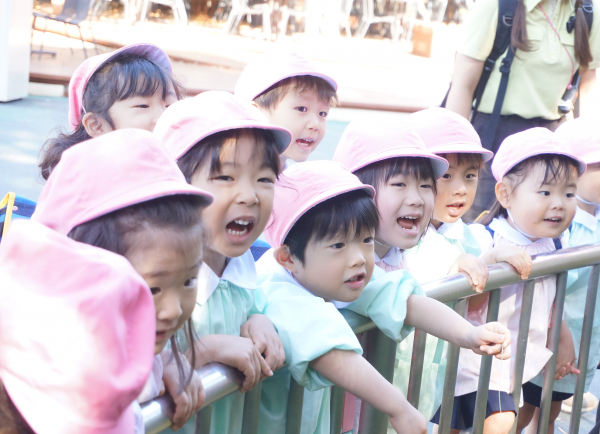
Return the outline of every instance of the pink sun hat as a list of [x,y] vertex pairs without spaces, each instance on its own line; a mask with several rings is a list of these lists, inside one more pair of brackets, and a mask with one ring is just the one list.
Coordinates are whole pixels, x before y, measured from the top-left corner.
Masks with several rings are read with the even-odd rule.
[[42,192],[32,219],[66,235],[76,226],[117,210],[139,203],[165,196],[180,194],[188,194],[200,196],[205,199],[206,206],[212,203],[213,196],[209,193],[189,185],[178,167],[167,151],[150,132],[137,129],[121,129],[81,143],[66,150],[63,154],[59,163],[51,174]]
[[284,152],[291,142],[292,135],[287,129],[271,124],[268,120],[258,109],[247,102],[240,100],[230,93],[222,91],[208,91],[191,98],[179,101],[168,107],[157,122],[154,133],[157,138],[169,151],[175,160],[179,159],[197,143],[208,136],[224,131],[239,129],[254,128],[268,130],[273,133],[280,154]]
[[441,177],[447,170],[449,166],[447,161],[427,150],[421,139],[406,123],[387,120],[360,119],[351,121],[346,128],[337,146],[332,160],[342,164],[353,173],[362,168],[374,163],[388,159],[400,157],[421,157],[430,159],[436,178]]
[[318,71],[312,63],[309,58],[297,52],[282,50],[275,50],[259,55],[247,64],[243,70],[235,86],[235,95],[241,99],[247,101],[252,101],[271,87],[283,80],[288,78],[300,76],[313,76],[325,80],[336,92],[338,87],[336,81],[328,75]]
[[564,155],[573,159],[578,163],[581,175],[585,170],[587,165],[573,152],[568,142],[558,135],[545,128],[537,127],[514,134],[508,137],[503,141],[498,150],[492,163],[492,173],[497,181],[501,181],[506,174],[515,166],[526,159],[539,155],[548,154]]
[[270,220],[264,232],[267,242],[274,247],[281,246],[290,230],[302,215],[317,205],[327,200],[344,193],[357,190],[364,190],[373,198],[375,194],[374,187],[362,183],[359,179],[340,164],[332,161],[312,161],[293,165],[284,172],[275,183],[274,204]]
[[143,43],[141,44],[135,44],[124,47],[109,53],[99,55],[86,59],[75,71],[69,83],[69,106],[68,119],[74,131],[77,128],[85,112],[85,108],[83,105],[83,97],[87,84],[94,73],[110,60],[125,53],[138,55],[147,58],[162,67],[167,71],[172,72],[172,66],[168,55],[156,45]]
[[493,152],[483,148],[479,136],[474,128],[468,120],[461,116],[447,109],[439,107],[429,108],[410,115],[407,121],[411,127],[423,141],[427,149],[435,154],[465,153],[480,154],[484,163],[493,158]]
[[0,248],[0,379],[17,410],[35,432],[47,434],[133,434],[135,428],[134,401],[142,390],[153,366],[156,322],[153,298],[147,285],[124,257],[99,248],[76,242],[36,222],[21,220],[13,223]]
[[600,163],[600,125],[595,118],[577,118],[564,123],[556,130],[555,134],[569,143],[573,152],[587,164],[593,164]]

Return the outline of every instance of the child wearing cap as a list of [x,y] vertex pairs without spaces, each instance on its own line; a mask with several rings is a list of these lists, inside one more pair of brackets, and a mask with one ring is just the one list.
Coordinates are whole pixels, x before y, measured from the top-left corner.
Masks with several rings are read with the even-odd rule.
[[[216,200],[202,213],[208,236],[203,249],[203,264],[199,274],[199,290],[193,315],[197,339],[195,346],[202,355],[195,367],[212,362],[218,362],[235,367],[245,375],[241,391],[251,390],[263,377],[270,376],[283,364],[285,358],[281,341],[271,322],[262,314],[262,293],[257,284],[254,260],[249,248],[265,228],[273,207],[274,183],[280,171],[279,155],[289,146],[291,134],[283,128],[272,125],[256,108],[226,92],[205,92],[195,97],[180,101],[168,108],[157,124],[154,134],[168,149],[189,183],[212,193]],[[240,434],[244,402],[243,393],[235,393],[213,404],[211,430],[215,434]]]
[[[585,170],[585,164],[572,153],[568,144],[545,128],[534,128],[509,137],[503,142],[492,163],[492,172],[497,182],[495,190],[497,202],[481,223],[469,226],[481,244],[484,257],[490,249],[505,246],[520,247],[530,256],[555,250],[554,239],[568,228],[575,214],[577,179]],[[544,367],[552,353],[547,348],[547,337],[556,290],[556,276],[550,276],[536,280],[523,376],[523,399],[525,404],[518,413],[517,432],[529,423],[532,413],[531,408],[540,402],[541,388],[530,382]],[[515,403],[510,394],[514,363],[493,361],[484,430],[493,428],[497,433],[509,433],[514,421]],[[452,429],[464,429],[472,426],[481,359],[478,355],[461,350],[459,362],[452,425]],[[512,330],[514,346],[518,340],[518,328],[525,283],[502,287],[498,321]],[[557,363],[557,377],[577,372],[573,364],[575,357],[572,338],[563,320]],[[467,317],[472,324],[481,324],[487,316],[488,293],[469,297]],[[432,421],[439,422],[439,411]],[[488,234],[493,235],[490,242]]]
[[379,223],[377,208],[372,199],[374,188],[364,184],[337,162],[315,161],[292,166],[276,181],[274,208],[271,221],[265,231],[265,236],[274,249],[265,253],[257,264],[266,299],[264,313],[272,320],[280,335],[285,349],[287,368],[264,382],[261,398],[260,432],[283,432],[286,422],[286,411],[290,377],[306,388],[302,418],[302,432],[329,433],[329,386],[336,384],[388,415],[396,432],[421,433],[426,431],[426,421],[405,399],[401,393],[384,379],[361,357],[362,349],[356,337],[337,308],[344,308],[372,319],[387,336],[399,341],[415,326],[480,353],[500,355],[502,345],[508,346],[510,334],[497,324],[487,324],[478,328],[473,327],[450,309],[435,300],[417,296],[423,294],[415,280],[403,271],[386,273],[375,266],[373,246]]
[[268,118],[270,123],[286,128],[293,134],[290,145],[280,157],[284,170],[289,165],[287,159],[297,162],[306,161],[309,156],[318,146],[326,133],[326,119],[331,107],[337,100],[337,84],[333,79],[315,68],[307,57],[295,52],[275,50],[259,56],[247,64],[239,78],[235,88],[235,96],[252,103]]
[[[200,213],[214,199],[209,193],[188,185],[171,157],[149,132],[137,129],[123,129],[93,139],[65,151],[60,162],[53,172],[44,188],[32,219],[76,241],[98,247],[125,256],[146,282],[154,300],[156,317],[153,373],[144,392],[138,399],[142,402],[157,397],[165,387],[175,401],[176,408],[173,420],[176,428],[185,423],[202,404],[204,399],[202,382],[180,351],[176,331],[183,328],[188,342],[192,342],[193,326],[190,318],[195,305],[197,289],[197,276],[202,260],[201,252],[204,234]],[[194,350],[190,356],[193,364],[198,355]]]
[[55,138],[50,139],[44,146],[40,167],[42,176],[47,179],[66,149],[81,142],[121,128],[137,128],[153,131],[157,120],[169,105],[182,98],[184,90],[172,76],[172,66],[168,55],[160,48],[151,44],[133,44],[111,52],[86,59],[76,70],[69,83],[69,108],[68,119],[72,132],[61,133]]
[[[555,134],[566,141],[577,156],[587,164],[586,172],[577,180],[577,208],[572,223],[562,239],[563,247],[574,247],[594,243],[600,241],[600,234],[598,216],[598,204],[600,204],[600,130],[596,121],[584,118],[579,118],[565,123],[558,128]],[[564,308],[564,319],[571,333],[574,345],[575,355],[579,354],[583,317],[590,274],[590,267],[569,271]],[[560,411],[562,402],[573,397],[577,376],[567,376],[554,382],[553,400],[551,406],[549,431]],[[586,372],[585,391],[589,390],[600,359],[600,318],[595,314],[589,360]],[[530,410],[535,410],[528,429],[537,428],[537,415],[539,410],[526,406]],[[530,381],[536,386],[543,387],[543,376],[539,375]],[[593,395],[585,393],[584,401],[597,401]],[[596,312],[600,302],[597,298]]]
[[0,433],[9,434],[59,433],[64,434],[133,434],[144,430],[140,409],[134,402],[150,374],[154,350],[155,318],[152,297],[145,282],[124,258],[107,251],[76,242],[38,223],[30,221],[15,221],[3,241],[0,251],[0,395]]

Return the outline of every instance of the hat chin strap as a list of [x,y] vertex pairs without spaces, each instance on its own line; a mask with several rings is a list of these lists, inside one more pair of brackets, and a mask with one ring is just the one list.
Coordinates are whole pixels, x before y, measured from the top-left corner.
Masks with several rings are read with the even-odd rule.
[[577,200],[578,200],[585,204],[589,205],[593,205],[597,206],[598,204],[599,203],[588,201],[586,200],[577,195],[576,196]]
[[539,238],[531,235],[525,232],[518,227],[513,216],[511,212],[508,208],[507,211],[509,217],[512,221],[515,229],[520,233],[526,237],[530,239],[534,239]]

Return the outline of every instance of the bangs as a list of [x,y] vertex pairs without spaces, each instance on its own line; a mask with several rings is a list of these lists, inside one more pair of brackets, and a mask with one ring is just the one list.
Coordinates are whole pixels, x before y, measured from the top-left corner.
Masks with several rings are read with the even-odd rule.
[[336,105],[338,101],[336,92],[330,84],[323,79],[315,76],[306,75],[287,78],[277,83],[266,90],[254,100],[259,107],[267,110],[275,109],[287,93],[292,90],[302,93],[306,91],[315,91],[319,100],[328,104],[332,107]]
[[115,100],[120,101],[139,96],[145,97],[154,95],[157,91],[161,90],[163,101],[169,93],[169,84],[171,84],[176,95],[177,99],[181,99],[181,94],[177,85],[165,69],[146,58],[134,55],[125,55],[113,64],[113,74],[118,78],[113,92],[115,93]]
[[439,154],[439,156],[448,160],[448,156],[453,156],[456,160],[458,165],[462,165],[464,164],[470,167],[478,168],[480,170],[485,167],[485,163],[483,162],[483,158],[481,154],[475,153],[448,153],[446,154]]
[[431,181],[434,193],[437,193],[436,177],[430,159],[423,157],[395,157],[371,164],[356,171],[354,173],[361,181],[362,183],[372,185],[377,191],[381,185],[386,183],[394,176],[400,174],[419,179]]
[[505,176],[518,179],[518,183],[514,188],[524,180],[527,175],[535,166],[540,165],[544,168],[544,177],[541,185],[557,183],[568,180],[571,174],[571,169],[575,169],[578,175],[581,176],[579,165],[573,158],[562,155],[552,154],[542,154],[530,158],[518,164],[509,171]]

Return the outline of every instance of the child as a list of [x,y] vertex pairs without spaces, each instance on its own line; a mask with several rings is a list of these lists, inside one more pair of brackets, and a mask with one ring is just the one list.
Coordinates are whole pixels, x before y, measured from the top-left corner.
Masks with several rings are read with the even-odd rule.
[[[316,161],[293,166],[285,172],[275,186],[275,204],[271,222],[265,232],[266,240],[276,248],[260,257],[258,267],[267,301],[264,312],[275,324],[284,344],[288,371],[264,382],[261,400],[260,432],[281,432],[286,420],[287,394],[290,375],[306,389],[302,419],[304,432],[329,433],[329,386],[336,384],[390,416],[390,421],[396,432],[426,433],[426,421],[405,399],[403,395],[376,372],[372,366],[361,357],[362,350],[356,337],[336,307],[343,307],[370,318],[386,335],[398,341],[406,337],[413,325],[481,353],[499,355],[502,345],[508,345],[511,336],[495,323],[474,328],[444,305],[426,297],[417,297],[423,293],[413,278],[401,271],[386,274],[374,267],[373,243],[379,223],[377,208],[372,200],[374,189],[362,183],[337,162]],[[434,323],[426,318],[437,318]]]
[[[262,377],[269,376],[283,364],[285,357],[281,342],[271,322],[261,312],[261,291],[257,287],[255,264],[249,248],[262,232],[272,211],[274,184],[280,170],[279,156],[289,145],[291,135],[287,130],[271,125],[261,113],[249,103],[240,101],[227,92],[208,92],[173,104],[158,122],[155,133],[171,153],[188,182],[213,194],[216,201],[202,213],[208,236],[203,251],[204,263],[199,274],[199,290],[193,317],[198,338],[195,345],[207,360],[199,360],[195,367],[213,361],[232,366],[241,371],[245,377],[241,391],[251,390]],[[224,434],[240,434],[245,395],[235,393],[213,404],[211,433]]]
[[150,44],[133,44],[109,53],[88,58],[77,69],[69,82],[69,110],[68,117],[72,132],[59,134],[59,136],[48,141],[44,148],[40,166],[42,176],[47,179],[66,149],[81,142],[121,128],[137,128],[153,131],[156,121],[169,105],[182,98],[183,90],[173,77],[171,63],[167,54],[158,47]]
[[38,223],[29,221],[15,221],[3,242],[0,252],[0,395],[0,432],[7,434],[60,433],[67,434],[132,434],[144,428],[141,413],[135,414],[135,398],[141,391],[151,370],[156,326],[152,298],[144,281],[124,258],[104,250],[78,243]]
[[[496,188],[497,203],[483,222],[493,234],[492,242],[484,235],[487,227],[473,224],[470,228],[482,243],[483,258],[494,248],[506,246],[521,247],[529,256],[556,250],[552,238],[559,236],[570,225],[576,210],[575,194],[577,178],[585,169],[585,164],[573,155],[567,143],[545,128],[534,128],[509,137],[502,144],[492,164],[492,172],[497,181]],[[556,290],[556,276],[549,276],[536,281],[523,377],[523,398],[526,403],[519,412],[518,431],[529,422],[522,420],[532,413],[527,408],[531,403],[528,392],[532,383],[526,384],[543,369],[552,353],[546,348],[550,318]],[[484,431],[493,428],[496,433],[508,433],[513,425],[515,408],[513,399],[510,395],[511,373],[515,371],[513,364],[505,366],[493,361]],[[472,425],[481,358],[461,350],[459,363],[452,425],[452,429],[466,429]],[[498,321],[507,325],[515,337],[513,341],[516,346],[524,283],[507,286],[502,289]],[[473,324],[480,324],[485,320],[487,313],[487,293],[469,298],[467,319]],[[562,334],[559,355],[563,349],[573,353],[573,345],[563,342]],[[568,327],[563,323],[563,334],[568,336]],[[433,421],[439,423],[439,411]],[[523,261],[522,269],[530,270]]]
[[318,146],[326,133],[326,118],[332,105],[337,101],[337,84],[332,78],[317,70],[306,57],[298,53],[281,51],[273,51],[257,57],[245,67],[236,84],[235,95],[241,99],[253,103],[268,118],[270,123],[286,128],[292,133],[292,140],[290,145],[282,155],[281,162],[284,169],[289,165],[288,159],[297,162],[306,161],[309,156]]
[[[190,367],[189,362],[180,354],[175,332],[183,326],[188,342],[193,340],[193,327],[190,318],[195,305],[197,289],[197,276],[202,260],[201,252],[204,233],[199,213],[212,201],[212,195],[188,185],[168,153],[148,131],[131,129],[122,129],[86,142],[66,151],[43,190],[33,219],[77,241],[106,249],[126,257],[137,271],[146,281],[154,298],[156,310],[155,367],[148,388],[150,392],[139,398],[142,401],[156,397],[162,389],[161,375],[166,389],[171,394],[177,406],[173,420],[176,428],[185,423],[202,404],[204,397],[201,379]],[[194,362],[201,356],[193,352],[190,359]],[[170,350],[164,349],[170,341]]]
[[[600,241],[597,208],[600,203],[600,147],[600,130],[594,121],[581,118],[564,123],[555,134],[566,141],[577,156],[586,163],[587,169],[577,182],[577,207],[573,221],[562,241],[564,247],[574,247],[594,243]],[[570,271],[564,309],[564,318],[573,339],[575,356],[579,354],[581,334],[590,268]],[[560,412],[562,402],[572,397],[577,376],[565,376],[565,378],[557,380],[554,384],[548,432],[553,429],[554,421]],[[585,372],[586,376],[585,389],[588,390],[594,376],[600,356],[600,318],[595,314],[590,349],[589,362]],[[538,411],[537,407],[526,431],[537,430]],[[539,375],[530,381],[540,389],[543,384],[543,376]],[[574,359],[557,361],[557,366],[570,362],[574,363]],[[539,397],[535,404],[539,405]],[[599,297],[596,307],[600,302]]]

